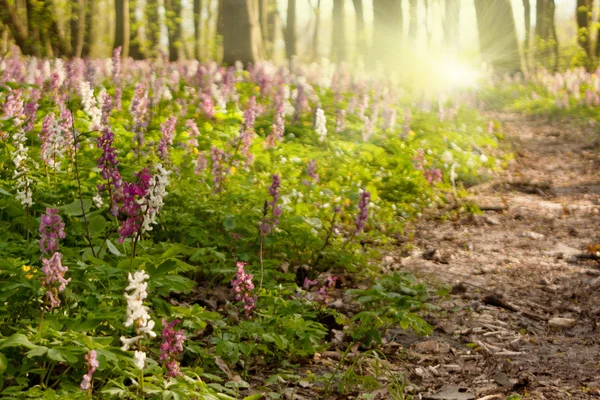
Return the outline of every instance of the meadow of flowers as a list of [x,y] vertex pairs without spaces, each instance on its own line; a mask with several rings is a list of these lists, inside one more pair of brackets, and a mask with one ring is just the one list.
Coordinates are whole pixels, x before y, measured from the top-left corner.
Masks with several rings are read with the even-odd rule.
[[[378,345],[391,325],[426,333],[431,329],[417,313],[427,302],[427,289],[403,273],[378,278],[380,250],[396,245],[394,237],[426,208],[444,204],[460,196],[463,185],[477,182],[502,164],[493,156],[499,134],[495,124],[477,114],[473,92],[432,100],[412,96],[393,83],[331,64],[278,66],[266,62],[250,66],[223,66],[192,61],[171,63],[162,60],[122,63],[118,49],[110,60],[51,60],[11,57],[0,63],[0,395],[4,398],[263,398],[279,398],[282,388],[293,386],[298,377],[277,372],[306,361],[331,346],[332,320],[346,343],[362,343],[364,349]],[[343,312],[339,304],[345,295],[355,296],[356,308]],[[333,390],[330,379],[314,386],[320,391]],[[256,385],[256,374],[271,377]]]

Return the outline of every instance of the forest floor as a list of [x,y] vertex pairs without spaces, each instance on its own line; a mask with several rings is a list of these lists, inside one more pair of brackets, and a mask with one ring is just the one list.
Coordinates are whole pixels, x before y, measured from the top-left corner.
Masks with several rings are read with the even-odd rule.
[[430,337],[417,339],[414,335],[400,333],[393,340],[408,349],[403,366],[410,381],[423,399],[463,400],[468,399],[505,399],[511,392],[532,399],[585,399],[600,396],[600,337],[596,329],[600,312],[600,269],[597,261],[585,259],[588,245],[599,241],[600,177],[599,137],[596,127],[564,120],[532,119],[513,114],[490,115],[503,121],[516,159],[493,180],[470,189],[472,201],[487,211],[480,215],[444,219],[434,216],[420,220],[412,229],[414,239],[412,251],[389,255],[392,269],[410,271],[426,282],[452,285],[451,295],[438,299],[440,310],[429,315],[427,320],[437,328]]

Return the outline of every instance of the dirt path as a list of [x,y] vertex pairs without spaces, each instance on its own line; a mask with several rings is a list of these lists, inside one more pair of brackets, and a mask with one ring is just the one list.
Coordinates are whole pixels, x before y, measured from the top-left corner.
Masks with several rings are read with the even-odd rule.
[[423,220],[414,229],[416,247],[408,258],[395,253],[393,267],[414,272],[417,276],[453,286],[453,293],[440,301],[441,312],[432,313],[429,321],[438,327],[432,337],[417,342],[409,335],[395,339],[411,349],[406,365],[411,381],[424,399],[505,399],[508,394],[517,393],[528,399],[585,399],[600,396],[600,342],[596,326],[600,310],[600,269],[596,261],[578,259],[576,255],[584,253],[588,244],[600,242],[600,157],[598,128],[584,127],[568,122],[552,122],[540,119],[527,120],[520,116],[503,114],[492,116],[503,120],[510,140],[514,142],[515,160],[499,179],[474,189],[473,200],[481,206],[506,206],[503,211],[486,211],[484,215],[452,221]]

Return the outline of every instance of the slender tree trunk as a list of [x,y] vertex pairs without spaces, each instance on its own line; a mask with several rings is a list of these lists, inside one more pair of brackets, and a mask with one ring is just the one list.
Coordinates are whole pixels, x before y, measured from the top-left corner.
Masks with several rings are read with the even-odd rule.
[[317,60],[319,53],[319,46],[320,24],[321,20],[320,18],[321,0],[317,0],[317,5],[314,11],[315,13],[315,24],[313,33],[312,44],[312,60]]
[[443,25],[444,37],[446,48],[449,54],[454,57],[458,51],[459,45],[460,12],[461,4],[461,0],[445,0],[445,9]]
[[121,55],[123,59],[127,59],[129,55],[130,31],[130,15],[129,0],[115,0],[115,13],[116,17],[115,32],[115,38],[113,48],[122,47]]
[[577,0],[576,16],[577,20],[578,30],[578,35],[577,39],[578,43],[584,50],[587,54],[588,58],[591,57],[591,46],[590,23],[592,12],[592,0]]
[[89,57],[92,51],[92,45],[94,40],[93,29],[93,17],[96,12],[96,0],[87,0],[87,6],[85,10],[85,37],[83,40],[83,49],[81,52],[81,57]]
[[555,0],[547,0],[548,4],[548,12],[549,36],[552,41],[552,51],[554,54],[554,63],[552,68],[553,72],[558,70],[559,58],[559,47],[558,36],[556,31],[555,16],[555,11],[556,7],[555,4]]
[[143,21],[138,19],[136,15],[136,11],[139,6],[138,3],[139,0],[130,0],[130,10],[129,8],[130,15],[130,33],[129,56],[136,60],[140,60],[145,58],[143,46],[143,37],[142,35]]
[[147,24],[146,26],[147,30],[146,34],[147,38],[146,51],[146,56],[157,57],[160,53],[160,26],[159,9],[158,0],[146,0],[146,18]]
[[409,36],[410,40],[414,43],[416,41],[418,33],[418,9],[417,11],[418,4],[417,0],[409,0],[409,4],[410,8],[409,13],[410,17],[409,26]]
[[87,0],[72,0],[71,21],[71,41],[72,55],[75,57],[80,58],[82,55],[85,37],[85,27]]
[[367,54],[364,16],[363,1],[361,0],[353,0],[353,3],[355,14],[356,44],[357,48],[357,53],[359,57],[363,57]]
[[531,54],[530,56],[531,26],[531,9],[530,0],[522,0],[523,4],[524,12],[525,36],[524,43],[524,63],[526,68],[529,69],[530,64],[530,60]]
[[372,47],[372,61],[382,60],[389,64],[396,62],[398,59],[402,41],[402,4],[401,0],[373,0],[374,31]]
[[296,0],[288,0],[287,18],[286,21],[285,38],[286,56],[290,61],[296,54],[297,50],[296,23]]
[[165,0],[166,20],[169,45],[169,61],[175,61],[183,57],[184,50],[183,45],[181,21],[181,0]]
[[332,33],[332,42],[331,57],[334,62],[340,62],[345,61],[346,57],[345,40],[345,23],[344,0],[333,0],[332,20],[333,24]]
[[233,65],[238,60],[245,64],[257,61],[263,56],[264,52],[259,22],[258,0],[220,0],[219,19],[219,24],[223,37],[223,62],[229,65]]
[[193,11],[194,33],[194,47],[195,57],[197,60],[201,60],[202,42],[202,24],[201,15],[203,7],[203,0],[194,0],[193,5]]
[[503,72],[514,73],[520,71],[520,57],[515,24],[512,7],[510,0],[475,0],[475,5],[479,36],[480,50],[482,60],[492,65],[497,72]]

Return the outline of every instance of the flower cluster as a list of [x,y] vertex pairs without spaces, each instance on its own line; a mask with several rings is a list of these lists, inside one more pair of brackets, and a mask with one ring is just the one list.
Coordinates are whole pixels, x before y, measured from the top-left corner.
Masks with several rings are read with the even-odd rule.
[[[126,319],[124,326],[126,327],[135,326],[136,336],[129,338],[122,336],[120,338],[122,345],[121,350],[128,351],[134,344],[138,343],[143,339],[150,339],[156,337],[156,333],[152,330],[155,324],[148,313],[149,308],[143,304],[148,295],[147,290],[149,276],[143,269],[132,274],[128,273],[128,285],[124,291],[124,296],[127,302]],[[135,351],[134,357],[136,367],[140,370],[144,368],[146,355],[143,351]]]
[[359,211],[355,217],[355,235],[360,234],[364,229],[366,225],[368,218],[368,207],[370,200],[370,192],[363,190],[362,191],[358,207]]
[[319,182],[319,176],[317,172],[316,173],[317,168],[317,164],[315,159],[312,159],[309,163],[306,170],[307,175],[315,182]]
[[182,329],[175,331],[174,327],[181,321],[177,319],[167,323],[165,319],[162,319],[163,330],[162,333],[163,342],[161,345],[160,361],[164,361],[168,371],[166,375],[168,377],[175,377],[183,375],[179,369],[179,363],[176,358],[179,354],[183,352],[183,344],[186,338]]
[[140,203],[146,195],[149,188],[152,176],[145,167],[137,174],[135,183],[124,183],[123,188],[123,202],[119,210],[120,213],[126,217],[119,229],[119,243],[123,243],[126,238],[136,235],[140,230],[143,219],[142,210]]
[[342,109],[338,109],[336,112],[336,133],[340,133],[345,130],[346,124],[346,110]]
[[81,82],[79,87],[80,95],[84,112],[89,116],[91,120],[90,129],[99,129],[101,126],[102,114],[101,110],[97,107],[97,103],[92,89],[88,81]]
[[221,191],[221,183],[225,176],[226,175],[225,166],[223,162],[224,155],[224,151],[221,150],[215,147],[212,147],[210,153],[212,164],[211,172],[213,176],[213,180],[214,184],[213,193],[217,193]]
[[143,213],[142,232],[147,232],[152,230],[152,224],[156,224],[156,216],[164,204],[164,197],[167,195],[166,188],[169,184],[169,176],[172,172],[163,168],[162,164],[156,165],[157,173],[153,175],[149,182],[149,186],[145,196],[146,200],[146,208]]
[[320,296],[318,300],[324,304],[328,304],[331,299],[331,293],[335,287],[337,282],[338,278],[337,276],[331,276],[331,275],[327,277],[327,283],[322,286],[321,287],[318,292]]
[[271,132],[265,141],[265,147],[269,148],[275,146],[275,143],[283,141],[283,135],[285,131],[285,113],[283,108],[283,104],[284,103],[280,102],[276,109],[273,124],[271,127]]
[[237,265],[236,279],[232,280],[231,283],[235,296],[236,301],[242,301],[244,305],[244,309],[247,315],[250,315],[256,304],[256,299],[253,293],[255,287],[252,281],[254,276],[245,272],[245,267],[248,263],[241,262],[237,262],[236,267]]
[[[265,201],[264,217],[261,223],[260,228],[260,232],[262,236],[266,235],[271,232],[274,226],[279,225],[279,218],[282,212],[282,207],[277,204],[279,200],[280,194],[280,189],[281,183],[279,175],[275,174],[272,177],[272,183],[269,189],[269,193],[273,199],[270,201]],[[271,217],[267,217],[270,210],[271,212]]]
[[48,113],[44,118],[42,125],[42,129],[38,136],[41,143],[41,158],[46,165],[57,170],[60,170],[61,158],[62,160],[64,150],[67,145],[65,142],[65,137],[62,133],[61,125],[56,121],[56,117],[54,113]]
[[99,363],[97,359],[97,354],[95,350],[90,350],[84,357],[88,365],[88,372],[82,376],[83,378],[80,384],[80,389],[86,391],[92,389],[92,381],[93,375],[96,370],[99,366]]
[[321,142],[325,141],[327,133],[326,120],[325,112],[321,107],[316,110],[314,127],[315,131],[319,137],[319,141]]
[[442,181],[442,171],[438,168],[429,168],[431,169],[427,169],[424,171],[424,175],[427,181],[431,184]]
[[[46,294],[50,303],[50,307],[53,308],[60,306],[61,303],[58,297],[58,292],[63,292],[68,284],[71,280],[71,278],[67,279],[64,278],[65,273],[68,271],[68,267],[62,265],[62,254],[58,252],[55,252],[50,259],[42,258],[43,267],[41,269],[45,275],[43,283],[47,290]],[[57,283],[58,287],[54,284]]]
[[173,140],[175,132],[175,128],[178,117],[172,116],[164,122],[161,126],[161,138],[158,144],[158,155],[161,160],[165,160],[168,156],[168,146],[173,145]]
[[114,192],[113,188],[119,190],[123,184],[121,176],[118,169],[119,162],[117,158],[117,152],[113,145],[114,139],[114,134],[109,129],[105,129],[102,134],[98,139],[97,146],[98,148],[102,149],[102,154],[97,162],[97,166],[101,171],[101,176],[106,182],[106,184],[99,184],[97,189],[101,192],[107,190],[111,199],[111,213],[117,216],[118,210],[114,197]]
[[135,133],[134,141],[137,142],[137,150],[139,151],[144,145],[145,140],[143,130],[146,128],[147,124],[146,116],[148,112],[149,99],[148,98],[148,92],[146,86],[142,83],[138,83],[135,89],[133,98],[130,105],[130,111],[132,115],[132,119],[134,125],[132,129]]
[[55,252],[59,251],[59,239],[62,239],[66,237],[65,230],[64,232],[65,225],[62,221],[58,209],[47,208],[46,213],[41,215],[41,221],[39,229],[41,235],[40,242],[39,242],[42,253],[46,255],[55,253]]

